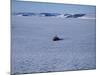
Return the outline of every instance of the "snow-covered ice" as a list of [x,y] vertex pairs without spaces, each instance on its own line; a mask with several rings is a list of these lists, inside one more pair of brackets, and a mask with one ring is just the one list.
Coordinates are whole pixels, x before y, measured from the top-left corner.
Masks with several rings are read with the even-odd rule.
[[[28,73],[46,72],[59,71],[80,70],[91,69],[95,69],[96,67],[96,40],[96,29],[95,19],[89,19],[83,18],[85,19],[77,18],[64,18],[48,17],[30,16],[12,16],[12,22],[11,26],[12,30],[11,32],[12,34],[12,39],[11,53],[12,51],[11,59],[12,57],[11,66],[11,74]],[[64,39],[65,40],[57,41],[52,41],[52,38],[56,35],[57,35],[60,37]]]

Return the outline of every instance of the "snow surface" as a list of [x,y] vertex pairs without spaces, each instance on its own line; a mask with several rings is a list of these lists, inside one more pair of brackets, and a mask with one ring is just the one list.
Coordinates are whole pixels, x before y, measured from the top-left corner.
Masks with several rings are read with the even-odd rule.
[[[11,72],[12,74],[29,73],[45,72],[60,71],[79,70],[91,69],[95,69],[96,67],[96,48],[95,43],[96,45],[95,39],[96,39],[95,35],[96,35],[95,29],[96,27],[95,23],[95,19],[87,19],[67,18],[69,19],[63,18],[48,17],[30,16],[26,16],[28,17],[22,16],[12,16],[12,22],[11,26],[12,30],[12,42],[11,53],[12,51],[11,59],[12,57],[11,64]],[[57,41],[52,41],[52,38],[56,35],[57,35],[62,38],[65,40]]]

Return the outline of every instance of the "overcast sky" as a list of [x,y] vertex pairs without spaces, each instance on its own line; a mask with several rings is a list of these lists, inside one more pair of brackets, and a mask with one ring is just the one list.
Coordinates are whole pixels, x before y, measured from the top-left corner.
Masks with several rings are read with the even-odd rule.
[[28,2],[20,1],[12,0],[12,12],[52,12],[56,13],[54,12],[59,13],[82,13],[95,14],[95,12],[96,14],[95,9],[96,11],[95,6],[85,5],[86,6],[82,5],[78,5],[66,4],[61,4],[47,3],[33,2]]

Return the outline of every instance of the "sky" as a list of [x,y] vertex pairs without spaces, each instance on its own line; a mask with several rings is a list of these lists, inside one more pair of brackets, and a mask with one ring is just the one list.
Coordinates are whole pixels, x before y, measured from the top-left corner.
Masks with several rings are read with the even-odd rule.
[[71,4],[64,4],[50,3],[36,2],[22,1],[20,1],[12,0],[12,7],[11,5],[12,9],[12,12],[36,12],[34,13],[38,12],[36,13],[44,12],[59,13],[80,13],[95,14],[96,12],[96,6],[84,5],[77,5],[73,4],[75,5]]

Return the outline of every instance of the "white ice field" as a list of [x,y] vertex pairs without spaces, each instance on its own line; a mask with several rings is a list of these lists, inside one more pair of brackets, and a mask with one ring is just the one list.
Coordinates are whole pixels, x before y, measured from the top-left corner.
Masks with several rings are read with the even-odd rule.
[[[49,17],[30,16],[14,16],[13,14],[12,19],[11,29],[12,36],[11,41],[12,39],[11,56],[11,73],[14,74],[36,73],[45,72],[64,71],[76,70],[80,70],[95,69],[96,67],[96,26],[95,22],[96,24],[95,18],[67,18]],[[62,38],[65,40],[57,41],[52,41],[52,38],[56,35],[57,35]]]

